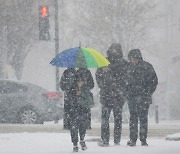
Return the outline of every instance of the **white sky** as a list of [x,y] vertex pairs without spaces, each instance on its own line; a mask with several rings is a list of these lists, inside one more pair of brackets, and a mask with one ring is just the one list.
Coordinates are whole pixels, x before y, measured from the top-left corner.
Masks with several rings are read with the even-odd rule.
[[[71,154],[72,152],[72,145],[70,139],[70,134],[68,133],[10,133],[8,134],[0,134],[0,154]],[[126,144],[128,139],[124,138],[121,141],[121,145],[119,146],[114,146],[112,140],[110,142],[110,147],[99,147],[96,142],[94,142],[90,139],[95,138],[100,138],[98,137],[86,136],[86,141],[88,149],[85,151],[79,150],[79,153],[90,154],[145,154],[180,154],[180,141],[167,141],[164,139],[148,139],[149,146],[148,147],[144,147],[140,146],[140,142],[138,141],[136,147],[128,147]],[[180,134],[176,134],[178,135],[173,135],[175,136],[179,135],[180,137]]]

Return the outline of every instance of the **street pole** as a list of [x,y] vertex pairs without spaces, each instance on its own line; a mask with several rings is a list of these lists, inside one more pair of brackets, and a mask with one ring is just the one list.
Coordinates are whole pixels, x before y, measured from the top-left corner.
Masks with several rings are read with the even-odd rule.
[[158,109],[158,105],[155,105],[155,119],[156,123],[159,123],[159,118]]
[[2,75],[0,72],[0,77],[3,78],[7,78],[7,77],[6,73],[7,75],[6,71],[7,57],[7,39],[8,25],[6,24],[3,29],[2,32],[3,40],[2,38],[3,42],[3,48],[2,52],[3,50],[3,55],[1,59],[2,59]]
[[[54,0],[54,4],[55,14],[55,55],[57,55],[59,51],[59,29],[58,14],[58,0]],[[60,80],[59,73],[59,69],[60,68],[56,67],[56,73],[55,71],[56,81],[56,91],[59,91],[59,78]]]

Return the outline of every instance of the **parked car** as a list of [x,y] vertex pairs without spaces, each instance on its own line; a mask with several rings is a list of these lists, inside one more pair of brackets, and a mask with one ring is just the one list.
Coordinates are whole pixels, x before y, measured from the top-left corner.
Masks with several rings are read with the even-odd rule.
[[48,91],[41,87],[28,83],[10,80],[0,79],[0,123],[11,123],[32,124],[41,124],[47,121],[60,120],[63,116],[63,97],[62,92],[54,92]]

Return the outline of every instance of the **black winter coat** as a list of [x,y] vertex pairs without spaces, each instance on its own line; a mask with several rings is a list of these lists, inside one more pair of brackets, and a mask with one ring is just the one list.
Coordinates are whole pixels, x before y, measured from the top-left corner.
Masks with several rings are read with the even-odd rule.
[[109,67],[111,70],[113,79],[115,80],[116,88],[116,92],[124,97],[128,96],[127,95],[127,90],[128,76],[127,71],[129,63],[124,59],[121,59],[119,60],[115,63],[111,63],[109,66]]
[[[151,97],[156,88],[158,83],[158,79],[155,71],[152,65],[149,63],[141,59],[138,64],[134,65],[130,63],[129,68],[129,75],[130,79],[129,84],[129,97],[141,96],[142,97]],[[148,102],[151,103],[153,102]]]
[[[71,68],[67,69],[66,69],[63,74],[60,81],[60,87],[63,92],[64,90],[64,116],[63,121],[64,125],[64,129],[70,129],[70,125],[73,124],[72,122],[75,118],[80,117],[82,118],[80,119],[86,118],[87,124],[87,128],[88,128],[92,127],[90,126],[91,116],[90,109],[85,108],[85,107],[80,105],[77,100],[79,96],[77,96],[78,86],[77,82],[81,80],[83,83],[83,85],[81,89],[82,93],[87,92],[91,93],[90,91],[94,86],[94,82],[91,73],[88,69],[80,69],[76,71],[75,69]],[[88,118],[86,116],[84,117],[81,116],[85,114],[83,113],[87,114]],[[85,101],[81,102],[84,103],[84,102]]]
[[62,75],[60,82],[60,87],[63,92],[64,90],[64,107],[67,108],[72,108],[76,106],[76,98],[77,82],[77,73],[75,69],[71,68],[67,69],[66,69]]
[[128,63],[127,61],[123,59],[123,54],[121,45],[118,43],[113,43],[110,47],[107,52],[107,58],[110,62],[109,66],[104,68],[101,68],[97,69],[96,75],[96,79],[99,87],[100,89],[100,102],[104,105],[108,107],[112,107],[118,105],[122,106],[124,103],[124,98],[127,94],[126,90],[127,86],[126,87],[127,80],[127,76],[126,78],[127,72],[127,67]]
[[87,69],[83,68],[79,68],[81,69],[78,69],[77,74],[77,82],[82,80],[83,84],[81,88],[81,93],[78,97],[77,95],[77,100],[79,105],[86,108],[90,108],[94,106],[93,94],[90,90],[94,88],[94,82],[91,72]]
[[76,71],[76,70],[71,68],[66,70],[65,70],[61,78],[60,83],[60,87],[62,91],[64,91],[65,96],[64,97],[64,107],[69,110],[73,111],[74,110],[78,107],[77,98],[78,96],[76,94],[78,90],[77,82],[81,80],[83,83],[83,85],[81,89],[82,93],[86,92],[87,93],[91,93],[90,90],[94,87],[94,83],[93,78],[91,72],[87,69],[81,68]]
[[95,75],[96,75],[96,79],[99,89],[100,87],[100,93],[99,91],[100,97],[100,103],[105,106],[108,107],[110,107],[114,105],[114,103],[111,99],[115,97],[115,84],[112,77],[112,73],[109,67],[100,67],[102,68],[98,68]]
[[112,63],[107,67],[98,68],[96,74],[96,78],[98,86],[100,88],[100,92],[99,92],[101,101],[100,99],[101,104],[102,104],[108,107],[112,107],[115,105],[123,105],[124,103],[124,99],[126,96],[127,95],[126,82],[128,82],[126,77],[127,73],[126,74],[127,69],[127,65],[128,63],[126,60],[122,59],[121,59],[117,62],[116,60],[116,63]]
[[77,70],[77,81],[81,80],[84,84],[83,83],[82,90],[83,91],[89,90],[89,91],[94,88],[94,81],[91,73],[88,69],[82,68],[81,68]]

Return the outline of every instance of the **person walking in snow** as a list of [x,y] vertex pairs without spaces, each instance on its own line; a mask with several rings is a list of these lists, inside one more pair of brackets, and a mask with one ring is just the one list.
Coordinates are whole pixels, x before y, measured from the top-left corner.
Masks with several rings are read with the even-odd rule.
[[120,144],[122,125],[122,109],[125,102],[126,96],[127,95],[126,90],[126,72],[128,64],[128,62],[124,59],[123,58],[123,54],[121,45],[118,43],[113,43],[110,47],[107,52],[107,58],[110,62],[109,66],[100,68],[97,69],[96,73],[96,77],[97,83],[100,89],[100,102],[102,106],[101,119],[101,142],[98,143],[99,146],[103,146],[104,147],[109,146],[110,133],[109,122],[111,111],[113,111],[114,121],[114,142],[115,146]]
[[76,75],[77,73],[75,69],[73,68],[67,68],[63,73],[60,80],[60,87],[63,92],[64,90],[64,105],[63,126],[64,129],[68,129],[69,131],[70,127],[70,109],[73,108],[74,103],[72,102],[76,102],[76,88],[77,90]]
[[128,146],[136,146],[136,142],[138,137],[138,119],[140,122],[140,130],[139,134],[142,147],[143,146],[148,146],[146,139],[147,139],[148,125],[148,113],[149,107],[152,102],[152,95],[154,92],[156,88],[158,83],[158,79],[155,71],[152,65],[149,63],[143,60],[141,53],[139,49],[134,49],[129,51],[128,58],[130,62],[128,72],[130,79],[128,83],[129,89],[128,87],[129,91],[128,103],[130,114],[130,120],[129,124],[130,132],[130,139],[127,143]]
[[[61,89],[65,92],[64,103],[64,110],[67,117],[69,127],[71,136],[71,140],[73,144],[73,152],[78,152],[79,148],[78,147],[78,141],[80,143],[81,147],[82,151],[87,149],[87,147],[84,140],[86,132],[89,112],[90,109],[93,105],[93,96],[90,90],[94,87],[94,83],[93,78],[90,71],[88,69],[82,68],[81,68],[76,71],[76,70],[72,68],[67,68],[69,69],[65,70],[62,76],[60,81],[60,85]],[[80,142],[79,141],[79,137],[80,138]]]

